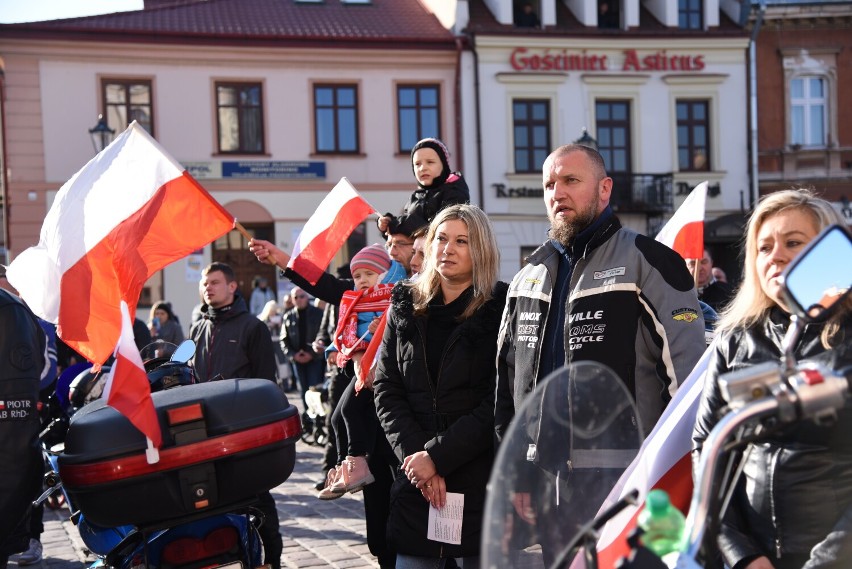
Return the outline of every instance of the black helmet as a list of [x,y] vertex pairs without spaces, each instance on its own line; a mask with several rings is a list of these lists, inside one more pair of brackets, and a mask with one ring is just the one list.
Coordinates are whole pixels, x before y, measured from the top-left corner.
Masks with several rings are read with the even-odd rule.
[[100,398],[105,387],[108,374],[110,370],[110,366],[103,366],[98,372],[94,372],[89,368],[79,373],[70,384],[68,389],[69,393],[69,402],[73,407],[78,409],[91,402]]

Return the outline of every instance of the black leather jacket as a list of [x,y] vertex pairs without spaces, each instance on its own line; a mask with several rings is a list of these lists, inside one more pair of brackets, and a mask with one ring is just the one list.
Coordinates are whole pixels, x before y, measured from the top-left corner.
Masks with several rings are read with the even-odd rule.
[[[718,543],[725,560],[732,567],[737,568],[764,554],[778,566],[787,566],[786,559],[800,559],[794,565],[799,568],[809,555],[812,562],[818,554],[808,552],[816,545],[821,558],[848,567],[852,521],[852,410],[848,404],[834,424],[821,426],[811,421],[798,423],[753,444],[723,523]],[[789,315],[776,307],[763,323],[751,329],[723,333],[711,358],[693,435],[695,465],[704,441],[721,416],[724,404],[717,379],[722,374],[769,361],[780,361],[782,340],[789,323]],[[794,353],[799,362],[819,362],[837,371],[852,364],[852,321],[847,319],[838,347],[827,351],[820,341],[821,325],[813,324],[806,326]],[[817,564],[822,567],[835,565]]]
[[21,545],[27,546],[28,527],[22,523],[30,503],[40,493],[43,464],[39,439],[40,423],[37,407],[40,378],[46,363],[46,337],[35,316],[21,301],[0,288],[0,513],[0,557],[21,550]]

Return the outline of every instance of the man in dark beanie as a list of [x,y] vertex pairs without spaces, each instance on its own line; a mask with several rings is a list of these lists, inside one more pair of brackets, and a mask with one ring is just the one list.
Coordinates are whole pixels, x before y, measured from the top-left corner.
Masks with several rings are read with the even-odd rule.
[[461,173],[452,171],[449,165],[449,151],[442,141],[434,138],[427,138],[418,142],[412,149],[412,167],[418,186],[405,207],[403,213],[398,216],[388,213],[378,219],[378,227],[385,235],[392,234],[410,233],[415,229],[429,224],[439,211],[450,205],[468,203],[470,198],[469,189]]

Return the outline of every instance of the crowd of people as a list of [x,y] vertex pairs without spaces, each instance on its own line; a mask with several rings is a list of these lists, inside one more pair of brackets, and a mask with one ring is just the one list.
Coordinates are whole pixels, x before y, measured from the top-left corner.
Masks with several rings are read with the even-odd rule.
[[[478,567],[487,485],[497,451],[520,405],[545,377],[571,362],[592,361],[610,366],[632,395],[643,433],[649,433],[706,348],[703,314],[718,313],[721,318],[694,435],[696,457],[723,408],[717,379],[722,373],[781,358],[789,311],[780,292],[779,276],[795,255],[827,225],[843,221],[831,205],[803,189],[778,192],[764,198],[753,213],[745,235],[743,283],[734,291],[706,249],[703,258],[686,260],[652,238],[623,227],[609,202],[614,187],[598,152],[573,143],[555,149],[543,164],[543,200],[550,225],[548,236],[509,284],[498,280],[499,252],[489,216],[472,204],[464,177],[451,169],[448,148],[438,139],[423,139],[411,151],[416,188],[401,212],[381,214],[375,222],[386,243],[364,247],[336,276],[325,272],[314,284],[287,266],[290,256],[267,240],[252,239],[248,247],[259,262],[277,266],[294,287],[280,301],[267,279],[256,277],[247,303],[230,265],[214,262],[202,271],[201,304],[187,335],[198,345],[193,363],[197,381],[251,377],[278,381],[286,391],[297,391],[305,408],[309,391],[326,390],[328,440],[322,472],[317,472],[317,499],[334,500],[350,492],[363,492],[368,547],[382,568]],[[808,426],[753,446],[721,530],[718,547],[729,567],[755,569],[801,567],[817,552],[828,559],[844,559],[852,501],[852,448],[840,434],[851,419],[844,413],[836,424]],[[833,368],[849,365],[850,302],[827,323],[809,326],[795,353],[801,360],[827,361]],[[32,358],[12,374],[0,367],[3,382],[13,381],[35,405],[45,344],[22,303],[2,292],[0,314],[17,322]],[[554,561],[568,508],[538,503],[520,491],[512,497],[520,522],[545,526],[539,534],[546,567]],[[261,529],[267,565],[280,569],[282,545],[274,499],[265,491],[258,503],[267,520]],[[152,338],[179,344],[184,330],[168,302],[156,302],[145,330]],[[463,495],[461,533],[449,539],[428,534],[429,511],[454,502]],[[4,523],[26,538],[23,503],[0,492]],[[17,452],[35,459],[37,440],[32,424],[20,422]],[[532,438],[527,459],[535,464],[539,441]],[[530,484],[561,483],[531,476]],[[0,547],[0,561],[17,549]],[[0,342],[0,355],[7,351],[8,334]]]

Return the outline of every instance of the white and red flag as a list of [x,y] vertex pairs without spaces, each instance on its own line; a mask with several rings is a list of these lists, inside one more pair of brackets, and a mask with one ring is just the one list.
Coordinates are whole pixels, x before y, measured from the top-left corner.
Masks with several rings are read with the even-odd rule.
[[714,346],[710,345],[688,377],[679,388],[655,427],[646,439],[632,463],[625,471],[610,493],[601,509],[606,509],[634,489],[639,490],[638,506],[626,508],[609,522],[602,530],[597,545],[600,568],[612,568],[620,557],[628,556],[630,550],[626,538],[636,526],[637,518],[648,492],[653,489],[663,489],[668,493],[672,504],[679,508],[684,514],[688,513],[693,487],[691,462],[692,434],[709,358]]
[[235,219],[205,191],[144,129],[134,122],[106,148],[81,169],[59,190],[42,226],[39,243],[18,255],[8,268],[7,277],[35,313],[49,322],[56,323],[60,339],[99,367],[116,349],[122,329],[121,302],[126,302],[130,314],[134,314],[139,295],[146,280],[170,263],[182,258],[232,229]]
[[109,405],[124,415],[141,431],[145,434],[149,442],[148,463],[156,462],[157,454],[153,447],[160,447],[162,440],[157,415],[151,399],[150,386],[139,351],[135,343],[127,303],[122,300],[120,305],[122,321],[122,326],[119,341],[115,351],[115,358],[108,375],[103,397]]
[[705,206],[708,183],[706,181],[697,185],[691,192],[669,221],[662,228],[655,239],[679,253],[685,259],[702,259],[704,250],[704,228]]
[[377,211],[364,199],[344,176],[325,197],[315,212],[306,223],[296,242],[289,262],[287,266],[314,285],[326,269],[331,260],[343,245],[354,229],[369,215]]

